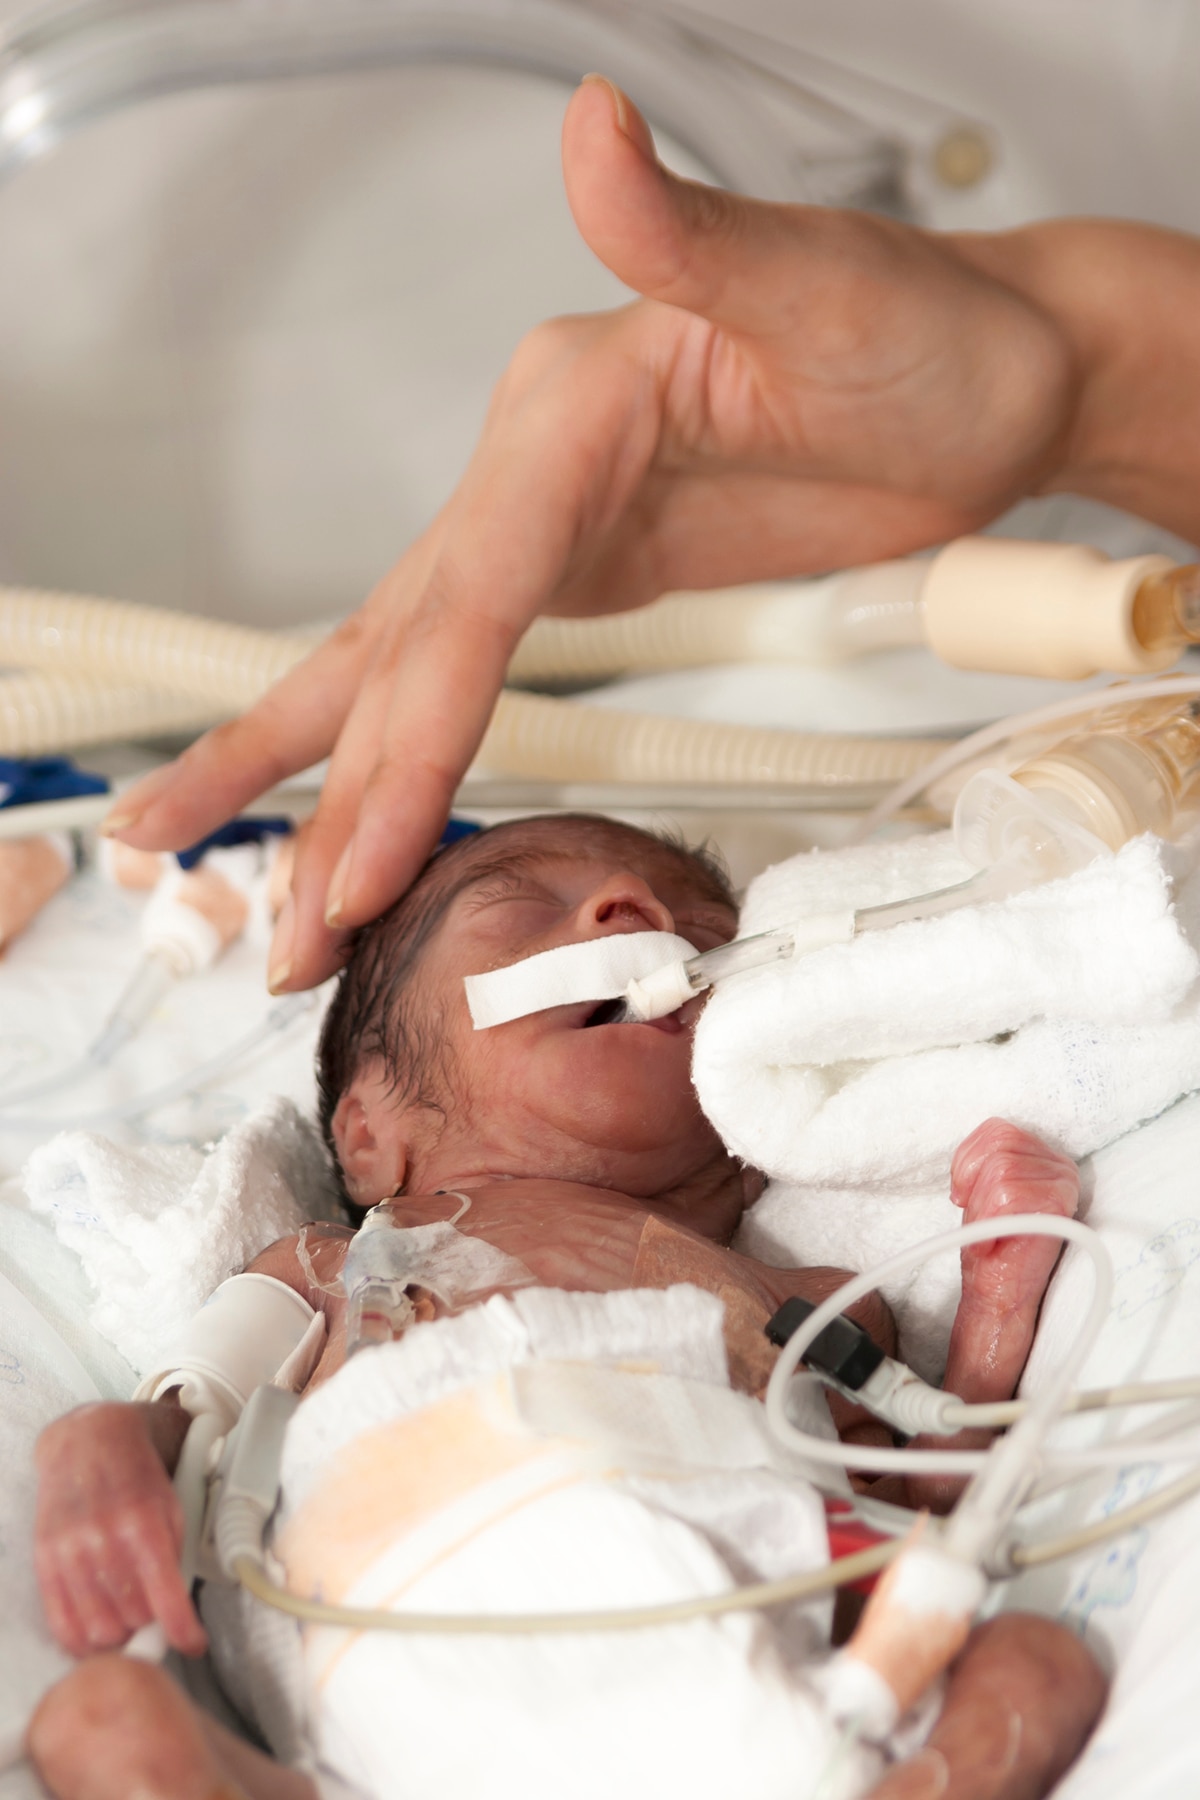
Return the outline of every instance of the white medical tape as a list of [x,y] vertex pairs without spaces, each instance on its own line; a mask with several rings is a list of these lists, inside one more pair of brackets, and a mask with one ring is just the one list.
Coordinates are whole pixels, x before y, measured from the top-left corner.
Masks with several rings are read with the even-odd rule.
[[852,940],[856,932],[855,917],[853,910],[809,915],[801,920],[792,929],[795,956],[802,956],[832,945]]
[[177,974],[185,976],[203,971],[215,962],[224,946],[217,928],[196,909],[179,897],[179,890],[186,879],[185,872],[175,866],[162,876],[146,903],[142,913],[139,930],[142,943],[147,950],[164,954],[171,960]]
[[474,1028],[479,1031],[557,1006],[610,999],[624,995],[631,982],[646,978],[665,964],[676,964],[699,954],[690,942],[669,932],[645,932],[611,934],[545,951],[504,968],[463,979]]

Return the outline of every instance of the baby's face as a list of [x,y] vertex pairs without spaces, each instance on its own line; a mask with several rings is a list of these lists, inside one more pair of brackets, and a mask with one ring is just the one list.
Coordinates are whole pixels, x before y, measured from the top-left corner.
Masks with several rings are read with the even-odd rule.
[[681,1165],[709,1156],[719,1147],[696,1102],[690,1079],[691,1031],[701,1001],[650,1024],[595,1024],[596,1003],[558,1007],[476,1033],[471,1024],[462,980],[563,945],[619,933],[675,931],[704,951],[733,937],[737,918],[712,876],[685,854],[608,821],[530,820],[472,845],[476,866],[462,883],[462,864],[443,920],[423,953],[415,979],[417,1002],[443,1040],[455,1115],[447,1115],[445,1135],[477,1144],[493,1171],[591,1181],[637,1195],[651,1194]]

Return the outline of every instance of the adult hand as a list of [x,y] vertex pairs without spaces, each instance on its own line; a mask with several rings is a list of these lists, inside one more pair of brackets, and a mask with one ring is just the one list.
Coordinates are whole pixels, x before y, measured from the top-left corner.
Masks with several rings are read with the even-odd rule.
[[590,77],[572,99],[563,128],[567,193],[580,231],[601,260],[647,298],[613,313],[551,321],[523,340],[495,393],[479,445],[457,491],[435,522],[338,633],[241,719],[210,733],[173,765],[126,794],[108,828],[136,846],[165,849],[192,842],[280,778],[334,751],[320,806],[298,854],[291,903],[280,917],[270,968],[275,990],[311,985],[334,969],[345,931],[383,910],[412,878],[440,829],[456,786],[481,740],[512,650],[534,616],[630,609],[668,590],[790,575],[893,556],[978,526],[1051,476],[1071,426],[1075,362],[1050,314],[992,272],[986,244],[944,239],[865,215],[750,201],[671,176],[656,161],[649,131],[632,105],[605,81]]

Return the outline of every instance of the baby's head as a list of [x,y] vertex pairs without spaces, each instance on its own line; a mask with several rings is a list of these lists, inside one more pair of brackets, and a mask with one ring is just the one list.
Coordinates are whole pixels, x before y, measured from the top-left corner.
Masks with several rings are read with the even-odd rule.
[[700,1002],[653,1024],[591,1024],[594,1004],[558,1007],[476,1033],[468,1012],[462,979],[561,945],[620,932],[674,930],[704,951],[735,933],[736,907],[726,878],[710,856],[601,817],[559,815],[511,822],[461,840],[436,856],[401,901],[358,935],[324,1026],[318,1064],[324,1127],[352,1201],[367,1206],[402,1189],[419,1194],[484,1175],[568,1179],[650,1198],[725,1154],[698,1108],[690,1080],[691,1027]]

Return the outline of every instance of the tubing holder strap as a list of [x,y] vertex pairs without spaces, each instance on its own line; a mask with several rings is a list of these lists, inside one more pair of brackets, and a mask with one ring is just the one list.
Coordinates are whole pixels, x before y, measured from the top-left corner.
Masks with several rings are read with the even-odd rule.
[[698,955],[693,944],[672,933],[648,931],[616,934],[557,947],[503,968],[463,979],[474,1028],[479,1031],[554,1007],[590,1001],[598,1002],[623,996],[631,982],[642,980],[669,964],[680,964]]

